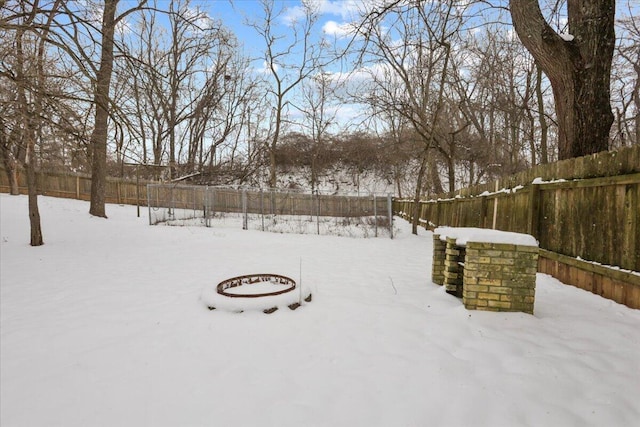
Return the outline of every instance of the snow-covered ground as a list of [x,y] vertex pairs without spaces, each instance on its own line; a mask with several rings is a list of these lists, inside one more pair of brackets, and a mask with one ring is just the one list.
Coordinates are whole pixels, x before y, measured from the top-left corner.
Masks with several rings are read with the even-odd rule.
[[[466,311],[461,302],[430,281],[431,234],[411,235],[407,224],[397,218],[398,238],[361,239],[327,236],[265,233],[253,230],[148,226],[146,217],[136,218],[136,207],[108,205],[109,220],[89,216],[87,202],[39,197],[45,245],[30,248],[26,196],[0,196],[1,235],[0,312],[1,351],[0,426],[577,426],[636,426],[640,415],[640,313],[543,275],[538,275],[535,314]],[[254,273],[276,273],[300,280],[313,291],[313,301],[293,311],[284,308],[273,313],[209,311],[201,298],[202,293],[225,278]]]

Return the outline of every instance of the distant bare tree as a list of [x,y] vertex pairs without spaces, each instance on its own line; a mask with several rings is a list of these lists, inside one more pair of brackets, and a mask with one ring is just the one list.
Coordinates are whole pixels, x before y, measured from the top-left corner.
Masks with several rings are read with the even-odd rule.
[[[44,124],[44,106],[48,95],[47,86],[48,75],[45,71],[47,58],[46,44],[54,18],[59,12],[62,0],[57,0],[43,8],[38,2],[19,2],[10,6],[14,7],[2,18],[2,29],[12,36],[12,47],[9,61],[3,63],[2,75],[3,81],[13,88],[14,98],[7,100],[14,106],[7,108],[13,110],[15,121],[13,129],[8,132],[4,119],[1,124],[3,158],[8,159],[10,167],[15,166],[14,160],[22,160],[26,173],[27,180],[30,227],[30,246],[39,246],[44,244],[38,205],[38,194],[36,176],[38,161],[36,146],[41,135]],[[17,156],[12,157],[11,143],[17,145]]]
[[630,8],[628,13],[621,18],[618,23],[618,32],[619,36],[614,59],[612,80],[613,96],[616,102],[615,116],[616,120],[613,135],[614,143],[621,146],[640,143],[640,18],[632,14]]
[[272,131],[266,146],[269,156],[269,185],[274,188],[277,182],[276,171],[276,150],[285,122],[286,111],[291,94],[304,80],[315,72],[322,63],[322,51],[319,45],[314,45],[311,40],[312,30],[318,18],[317,11],[313,3],[304,1],[301,6],[304,13],[301,19],[290,22],[290,38],[276,33],[275,25],[277,20],[282,19],[285,9],[277,9],[274,0],[261,0],[262,16],[256,21],[248,23],[264,41],[264,62],[267,92],[272,101],[273,108]]
[[[442,189],[436,167],[434,152],[444,149],[445,140],[439,131],[445,97],[445,88],[451,68],[452,43],[458,36],[464,19],[463,14],[465,3],[454,0],[439,2],[413,0],[385,3],[383,7],[367,10],[362,22],[357,27],[358,36],[364,40],[359,62],[369,73],[368,82],[364,86],[369,103],[377,105],[379,109],[390,109],[405,118],[421,142],[421,147],[416,155],[420,162],[415,184],[414,205],[417,210],[425,179],[429,176],[436,191]],[[413,233],[417,233],[418,212],[414,214]]]
[[160,24],[154,9],[140,15],[140,19],[134,23],[136,36],[130,44],[128,57],[137,59],[123,61],[122,83],[129,88],[130,98],[128,102],[135,126],[129,130],[139,140],[137,157],[146,162],[149,156],[155,165],[168,161],[170,178],[174,178],[180,173],[189,174],[213,167],[216,159],[216,152],[240,132],[244,109],[255,90],[255,79],[250,74],[248,60],[239,53],[240,48],[234,35],[218,21],[186,0],[171,3],[166,13],[167,29]]
[[319,72],[308,79],[303,86],[302,95],[304,104],[298,107],[304,116],[305,127],[310,134],[312,143],[310,164],[311,172],[311,187],[312,191],[316,189],[318,183],[319,165],[319,157],[321,152],[327,141],[329,127],[335,122],[337,109],[331,105],[332,89],[332,82],[330,74],[325,73],[320,66]]

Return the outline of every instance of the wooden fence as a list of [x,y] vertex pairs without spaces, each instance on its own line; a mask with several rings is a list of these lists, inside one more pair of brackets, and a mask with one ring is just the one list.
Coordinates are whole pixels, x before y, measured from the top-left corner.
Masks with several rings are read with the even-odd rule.
[[[50,172],[38,172],[37,177],[38,194],[46,196],[84,200],[90,201],[91,185],[91,175]],[[108,177],[106,187],[106,203],[112,203],[147,206],[147,193],[146,186],[153,181],[114,178]],[[0,192],[8,193],[10,189],[7,175],[4,168],[0,165]],[[19,190],[21,194],[27,194],[26,176],[22,170],[18,175]]]
[[[445,225],[452,226],[490,228],[531,234],[538,239],[541,248],[539,270],[552,275],[565,283],[583,288],[633,308],[640,308],[640,145],[613,152],[608,152],[537,167],[523,173],[491,183],[461,190],[456,194],[446,194],[435,200],[421,201],[419,218],[422,225],[428,228]],[[408,219],[412,218],[413,200],[395,200],[394,212]]]

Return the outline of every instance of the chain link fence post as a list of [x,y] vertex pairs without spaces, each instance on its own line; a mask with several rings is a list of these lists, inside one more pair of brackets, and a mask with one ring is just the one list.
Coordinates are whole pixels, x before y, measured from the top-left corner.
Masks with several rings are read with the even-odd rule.
[[375,237],[378,237],[378,227],[377,208],[377,201],[375,193],[373,195],[373,207],[374,219]]
[[389,193],[387,196],[388,219],[389,223],[389,228],[390,238],[392,239],[394,238],[393,231],[393,220],[392,199],[392,195]]
[[317,230],[317,234],[320,235],[320,195],[319,190],[316,189],[315,192],[316,192],[315,196],[316,202],[316,218]]
[[243,230],[247,230],[248,228],[248,215],[247,202],[247,198],[246,189],[242,188],[242,201],[243,221]]

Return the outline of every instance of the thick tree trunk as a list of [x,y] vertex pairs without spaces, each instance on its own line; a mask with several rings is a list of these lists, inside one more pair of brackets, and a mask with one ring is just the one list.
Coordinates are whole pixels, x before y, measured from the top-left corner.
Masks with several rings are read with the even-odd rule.
[[28,189],[28,208],[30,224],[30,246],[40,246],[44,244],[40,218],[38,205],[37,182],[35,167],[31,163],[34,159],[30,159],[25,165]]
[[[444,189],[440,175],[437,165],[436,159],[435,150],[428,150],[428,154],[426,154],[428,158],[426,167],[429,178],[428,184],[430,189],[433,194],[440,194],[444,193]],[[454,189],[450,191],[455,191],[455,179],[450,188]]]
[[610,83],[611,65],[615,41],[614,24],[615,0],[567,0],[569,35],[562,37],[553,30],[544,19],[537,0],[510,0],[510,10],[515,29],[520,39],[550,80],[554,95],[558,125],[559,158],[563,159],[581,156],[607,150],[609,146],[609,133],[613,120],[610,102]]
[[92,155],[91,197],[89,213],[94,216],[105,217],[106,181],[107,142],[108,132],[109,104],[109,92],[113,66],[115,15],[118,0],[105,0],[102,25],[102,46],[100,67],[97,73],[94,97],[94,104],[96,109],[94,129],[90,139],[90,143]]

